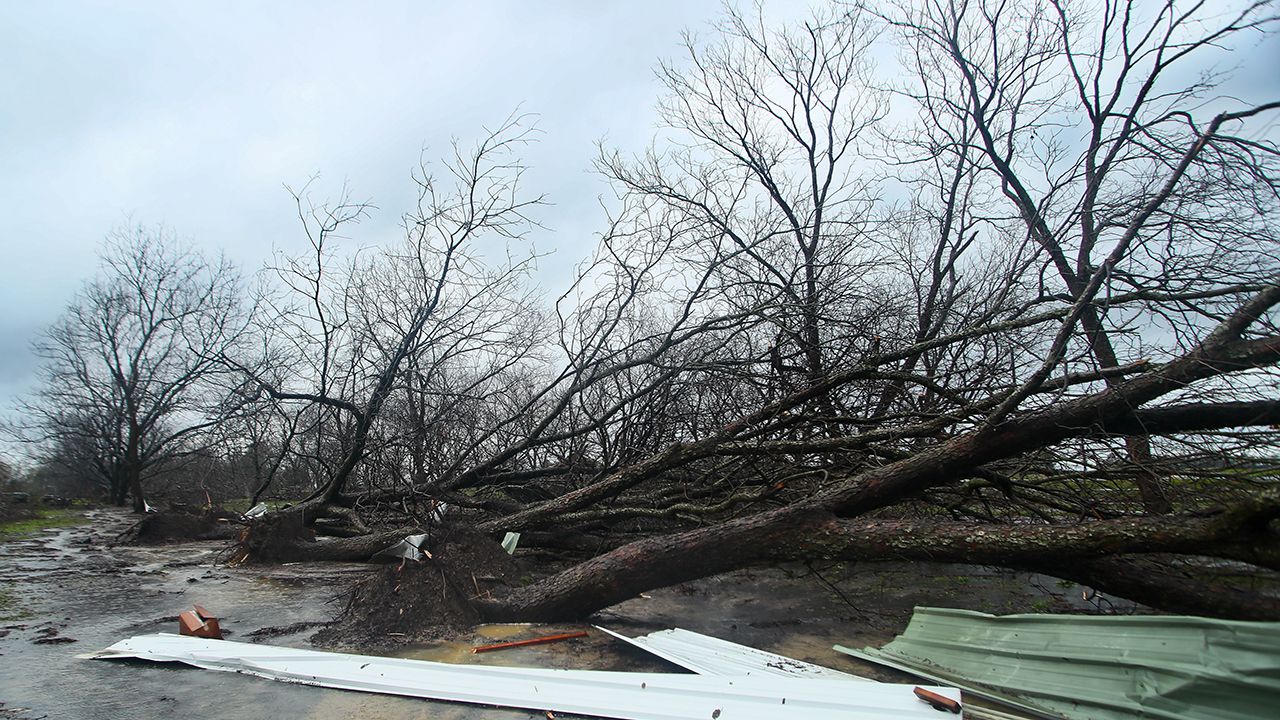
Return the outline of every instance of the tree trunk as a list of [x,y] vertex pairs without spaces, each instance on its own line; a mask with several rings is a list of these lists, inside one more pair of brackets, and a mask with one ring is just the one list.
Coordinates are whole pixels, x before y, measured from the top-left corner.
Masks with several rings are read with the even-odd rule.
[[139,443],[139,432],[130,432],[127,442],[125,456],[122,466],[125,482],[128,492],[132,498],[133,512],[138,513],[144,513],[146,509],[146,504],[143,492],[141,478],[142,472]]
[[1251,592],[1216,581],[1213,568],[1158,558],[1120,556],[1087,560],[1038,568],[1039,572],[1074,581],[1101,591],[1170,612],[1240,620],[1273,621],[1280,619],[1280,598],[1261,592]]
[[365,562],[373,555],[412,534],[420,532],[416,527],[405,527],[347,538],[330,537],[317,540],[313,531],[303,526],[303,515],[273,513],[251,524],[247,533],[242,537],[235,561],[268,562],[334,561]]
[[133,500],[132,505],[134,513],[144,513],[146,510],[146,504],[142,488],[141,479],[141,473],[138,468],[134,467],[129,469],[128,474],[128,488]]
[[109,498],[111,503],[119,507],[124,507],[127,503],[129,487],[128,482],[122,469],[118,465],[112,473],[109,491]]
[[480,613],[492,621],[545,622],[584,617],[596,611],[634,597],[643,591],[717,574],[749,565],[763,560],[769,547],[785,543],[820,518],[814,512],[798,507],[788,507],[693,531],[639,540],[581,563],[547,579],[515,590],[496,600],[479,602]]
[[[1277,540],[1265,527],[1280,511],[1280,494],[1274,493],[1211,516],[1122,518],[1078,525],[976,526],[972,523],[843,519],[822,511],[790,507],[695,531],[637,541],[494,600],[480,602],[481,613],[491,621],[556,621],[580,618],[646,591],[762,562],[809,559],[878,560],[900,559],[996,565],[1034,570],[1083,582],[1142,602],[1163,606],[1153,594],[1178,585],[1153,571],[1128,578],[1104,557],[1130,553],[1188,552],[1259,561],[1280,569],[1280,557],[1268,550]],[[1249,613],[1280,619],[1280,601],[1238,593],[1239,597],[1218,598],[1211,588],[1199,592],[1194,606],[1236,617]]]

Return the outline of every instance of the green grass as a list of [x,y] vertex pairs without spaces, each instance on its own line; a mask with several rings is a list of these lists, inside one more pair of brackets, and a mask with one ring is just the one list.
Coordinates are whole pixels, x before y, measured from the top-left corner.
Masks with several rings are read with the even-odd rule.
[[6,540],[19,539],[34,536],[46,529],[79,525],[88,521],[78,510],[70,508],[42,508],[35,509],[36,517],[0,522],[0,540]]

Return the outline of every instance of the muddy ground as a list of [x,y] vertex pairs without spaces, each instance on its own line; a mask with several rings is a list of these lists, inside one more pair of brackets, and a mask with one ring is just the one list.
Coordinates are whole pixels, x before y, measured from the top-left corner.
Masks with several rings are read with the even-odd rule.
[[[112,542],[135,518],[123,509],[85,510],[87,524],[53,530],[28,539],[0,540],[0,592],[10,599],[0,606],[0,718],[114,719],[157,718],[400,718],[544,718],[541,713],[469,706],[299,686],[184,667],[76,658],[135,634],[177,631],[176,614],[197,602],[221,617],[228,639],[316,649],[310,638],[341,610],[348,590],[374,570],[369,565],[338,563],[225,567],[223,542],[206,541],[156,546],[112,546]],[[889,680],[904,678],[833,652],[831,644],[882,645],[903,628],[915,605],[951,606],[994,612],[1132,610],[1124,601],[1111,602],[1071,583],[983,568],[921,563],[877,563],[810,568],[793,566],[742,571],[651,592],[598,614],[589,620],[632,635],[677,626],[837,668]],[[680,670],[582,625],[480,625],[438,642],[406,645],[390,635],[376,652],[437,661],[567,668],[676,672]],[[588,639],[475,655],[469,651],[474,644],[580,629],[590,631]]]

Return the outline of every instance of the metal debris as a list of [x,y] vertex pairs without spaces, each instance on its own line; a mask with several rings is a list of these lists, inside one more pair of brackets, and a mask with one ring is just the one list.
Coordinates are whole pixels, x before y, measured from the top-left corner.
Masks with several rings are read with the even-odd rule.
[[861,677],[679,628],[664,630],[633,638],[629,638],[606,628],[596,626],[599,630],[698,674],[720,676],[741,676],[768,675],[788,677],[869,681]]
[[991,698],[1037,716],[1106,720],[1134,717],[1176,719],[1191,717],[1219,720],[1239,720],[1275,716],[1275,700],[1280,694],[1280,623],[1233,621],[1187,616],[1101,616],[1030,614],[999,616],[957,609],[917,608],[907,630],[883,648],[858,651],[836,646],[838,651],[960,688],[979,697]]
[[[242,673],[281,681],[361,691],[629,720],[677,720],[721,717],[727,720],[777,720],[782,717],[810,720],[878,720],[891,717],[906,720],[937,720],[938,712],[915,698],[912,686],[764,676],[730,677],[651,673],[631,673],[456,665],[425,661],[325,652],[158,634],[129,638],[95,655],[98,659],[135,658],[163,662],[180,662],[211,670]],[[958,701],[957,690],[930,687],[931,691]]]
[[431,558],[431,553],[424,548],[427,541],[428,535],[424,533],[408,536],[404,539],[372,555],[372,560],[387,560],[394,561],[400,559],[418,561]]

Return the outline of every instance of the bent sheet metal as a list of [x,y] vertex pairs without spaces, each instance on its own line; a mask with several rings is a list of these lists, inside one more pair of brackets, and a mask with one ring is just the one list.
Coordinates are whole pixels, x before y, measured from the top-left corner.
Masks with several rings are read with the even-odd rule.
[[[163,662],[179,662],[210,670],[244,673],[275,680],[351,690],[489,705],[572,713],[624,720],[682,720],[701,717],[722,720],[775,720],[782,716],[815,720],[873,718],[936,719],[939,713],[913,696],[913,686],[757,676],[733,677],[457,665],[416,660],[356,655],[202,639],[156,633],[126,639],[93,656],[98,659],[133,658]],[[930,687],[932,691],[959,701],[958,690]]]
[[905,631],[885,647],[859,650],[835,646],[841,652],[963,688],[968,692],[1034,711],[1083,720],[1118,720],[1135,717],[1175,720],[1190,717],[1218,720],[1246,720],[1277,715],[1276,700],[1280,693],[1280,623],[1224,620],[1190,616],[1103,616],[1032,614],[997,616],[967,610],[918,607]]
[[628,637],[603,627],[595,626],[599,630],[686,669],[701,675],[724,676],[754,676],[763,675],[784,677],[871,682],[858,676],[679,628],[664,630],[637,637]]

